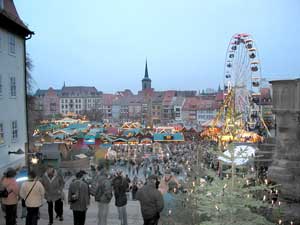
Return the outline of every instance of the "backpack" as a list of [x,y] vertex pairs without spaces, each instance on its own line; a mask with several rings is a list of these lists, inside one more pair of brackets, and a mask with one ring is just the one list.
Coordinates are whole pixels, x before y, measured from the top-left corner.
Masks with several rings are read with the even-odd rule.
[[80,201],[80,194],[81,182],[79,181],[73,181],[75,185],[78,185],[74,182],[79,182],[78,186],[76,187],[76,191],[71,193],[70,202],[70,203],[74,203],[78,201],[79,199]]
[[95,196],[95,201],[105,203],[109,203],[111,200],[113,196],[112,191],[112,186],[109,180],[106,179],[101,182],[100,181],[96,191]]
[[7,198],[9,194],[9,193],[6,188],[2,188],[4,189],[0,190],[0,198]]

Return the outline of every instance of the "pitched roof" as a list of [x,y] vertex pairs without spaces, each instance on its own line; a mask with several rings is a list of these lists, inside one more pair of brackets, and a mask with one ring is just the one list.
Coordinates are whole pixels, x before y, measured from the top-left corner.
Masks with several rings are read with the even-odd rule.
[[0,8],[0,26],[8,27],[8,23],[6,22],[11,22],[16,26],[13,28],[16,33],[17,31],[17,30],[22,33],[22,35],[26,36],[30,34],[34,34],[34,32],[30,31],[28,28],[21,19],[18,14],[15,6],[13,0],[3,0],[3,7],[2,11]]
[[61,92],[61,90],[57,89],[49,88],[48,90],[42,89],[38,89],[34,95],[35,96],[44,96],[48,93],[46,92],[53,91],[59,96],[60,96]]
[[115,95],[111,94],[103,94],[103,105],[112,105],[113,103],[114,98],[115,100]]
[[183,110],[186,111],[193,110],[197,110],[198,108],[198,107],[200,100],[198,97],[190,97],[186,98],[186,99],[183,106]]
[[174,95],[175,97],[176,91],[172,90],[168,90],[167,92],[166,90],[164,94],[163,105],[171,105]]
[[83,96],[81,95],[88,96],[97,96],[98,94],[98,92],[96,88],[95,87],[83,86],[64,86],[62,89],[61,94],[62,92],[62,96],[74,96],[78,94],[78,95]]

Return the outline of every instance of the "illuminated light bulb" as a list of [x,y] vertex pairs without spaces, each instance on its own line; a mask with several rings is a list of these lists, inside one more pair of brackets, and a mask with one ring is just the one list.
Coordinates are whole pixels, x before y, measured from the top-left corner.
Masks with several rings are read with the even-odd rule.
[[280,200],[278,203],[279,207],[281,204]]
[[295,223],[292,221],[289,223],[292,225]]
[[250,198],[250,194],[249,195],[248,193],[247,198]]
[[280,219],[279,218],[278,224],[282,224],[282,220]]
[[264,180],[266,185],[268,185],[268,180],[266,179]]
[[251,167],[251,171],[254,172],[254,167]]
[[218,211],[219,209],[217,205],[215,205],[216,210]]
[[266,200],[266,196],[264,194],[263,199],[264,202]]
[[246,184],[249,185],[249,180],[246,180]]
[[188,202],[189,200],[187,197],[186,201]]
[[195,186],[195,182],[193,180],[192,184],[194,188]]
[[170,210],[169,209],[168,214],[171,215],[172,211]]
[[34,165],[38,163],[38,158],[35,157],[31,159],[31,163],[34,164]]
[[278,194],[278,190],[276,188],[275,193]]

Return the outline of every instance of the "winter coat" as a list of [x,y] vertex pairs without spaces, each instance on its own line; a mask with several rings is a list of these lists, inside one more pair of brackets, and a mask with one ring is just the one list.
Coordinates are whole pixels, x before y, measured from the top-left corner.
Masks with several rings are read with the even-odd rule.
[[129,186],[129,185],[125,178],[121,176],[118,176],[114,178],[113,182],[113,186],[115,198],[115,204],[117,207],[121,207],[127,204],[127,197],[126,193]]
[[97,187],[98,187],[100,181],[101,181],[106,178],[106,174],[105,176],[104,173],[106,171],[102,170],[98,172],[100,173],[96,176],[95,177],[92,182],[92,184],[90,190],[90,194],[94,196],[95,196]]
[[[86,211],[90,203],[89,188],[87,183],[80,179],[76,179],[70,184],[68,194],[68,201],[70,204],[70,208],[75,211]],[[78,196],[78,200],[76,201],[72,201],[72,195],[74,195],[74,194]]]
[[112,186],[111,182],[108,178],[104,176],[100,181],[99,179],[98,185],[96,189],[95,196],[95,201],[102,203],[106,203],[107,204],[111,201],[112,197]]
[[14,205],[18,203],[19,189],[19,187],[15,179],[16,178],[10,178],[4,177],[1,183],[3,187],[5,187],[9,194],[7,198],[2,198],[2,204],[7,205]]
[[176,200],[174,194],[170,192],[166,192],[163,196],[164,204],[164,208],[161,214],[162,216],[166,217],[170,214],[168,213],[174,214],[176,207]]
[[140,201],[141,205],[141,209],[142,215],[144,219],[150,219],[155,217],[162,211],[164,207],[164,203],[162,195],[155,187],[155,183],[149,182],[144,186],[140,189],[138,191],[136,194],[136,199]]
[[55,171],[55,172],[54,176],[50,179],[50,178],[47,173],[47,172],[44,174],[41,180],[41,182],[43,185],[45,189],[45,199],[48,201],[55,201],[59,199],[62,199],[63,197],[64,180],[62,176]]
[[[45,192],[45,190],[43,186],[40,181],[30,180],[28,180],[22,184],[20,191],[20,194],[21,198],[25,200],[26,196],[27,198],[24,204],[28,207],[39,207],[42,205]],[[28,196],[29,191],[30,193],[29,195]],[[30,191],[32,189],[31,193]],[[34,188],[33,186],[34,184]]]

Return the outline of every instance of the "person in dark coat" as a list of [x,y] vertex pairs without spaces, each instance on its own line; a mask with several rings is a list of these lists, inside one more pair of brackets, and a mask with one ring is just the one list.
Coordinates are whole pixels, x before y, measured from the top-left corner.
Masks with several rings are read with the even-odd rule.
[[45,198],[47,201],[48,205],[49,225],[53,225],[53,206],[54,204],[54,209],[56,213],[56,218],[59,218],[60,221],[63,221],[63,199],[64,195],[63,191],[64,185],[64,180],[61,174],[60,174],[51,166],[49,166],[47,170],[43,176],[42,177],[41,182],[43,185],[45,189]]
[[122,176],[122,171],[118,171],[115,178],[113,180],[113,185],[115,200],[115,204],[118,210],[119,216],[120,221],[121,219],[121,225],[128,225],[127,220],[127,214],[126,209],[127,201],[127,197],[126,193],[129,186],[129,185],[125,177]]
[[161,192],[157,190],[156,185],[158,179],[156,175],[152,175],[148,177],[147,182],[141,189],[139,189],[136,195],[136,199],[140,201],[141,205],[141,210],[144,221],[144,225],[157,225],[160,217],[160,213],[163,209],[164,207],[164,203],[163,198]]
[[87,183],[83,181],[83,175],[86,173],[83,171],[81,171],[76,174],[76,178],[70,185],[68,195],[68,202],[70,203],[70,207],[73,212],[74,225],[83,225],[85,224],[86,214],[89,204],[90,204],[89,187]]

